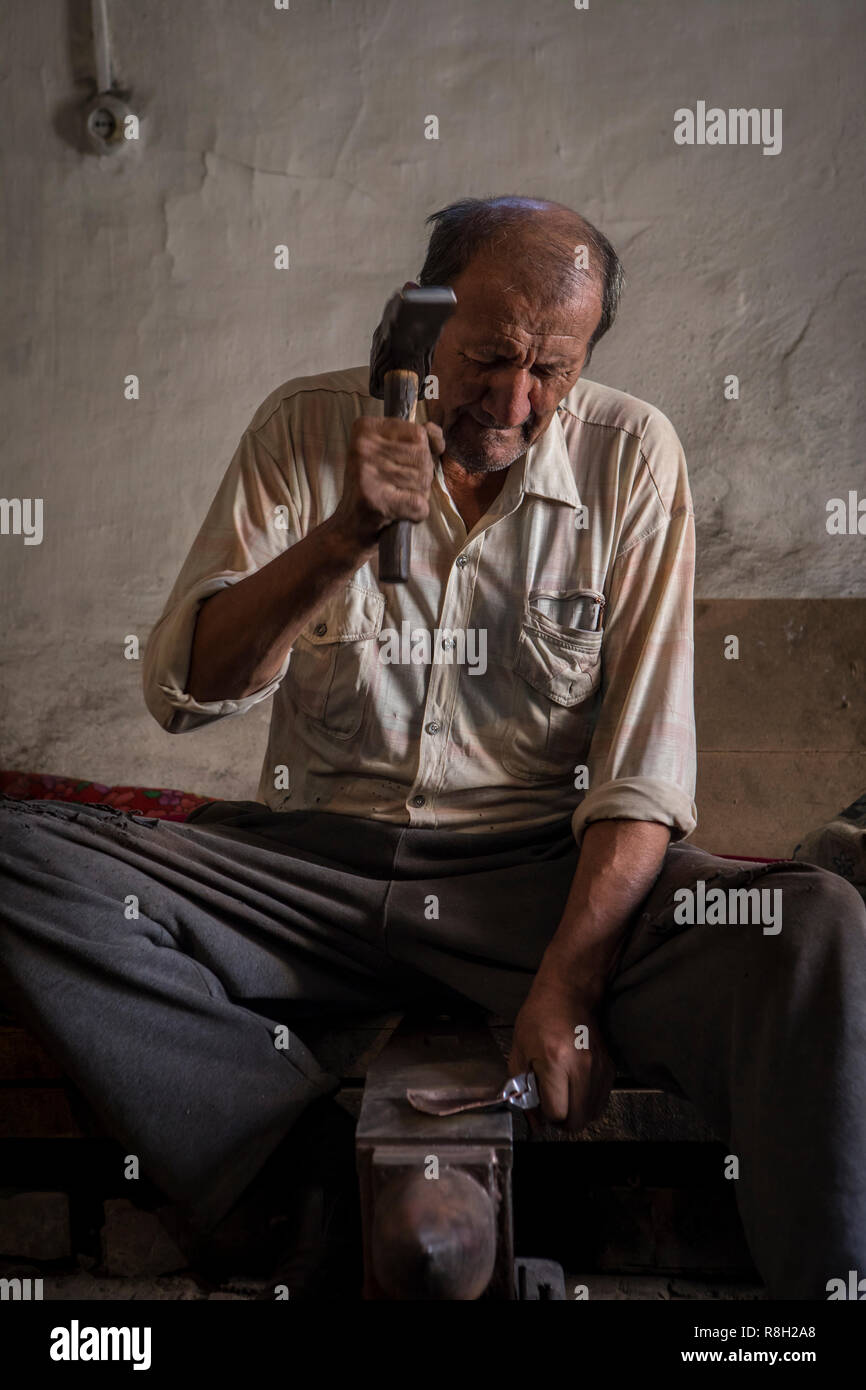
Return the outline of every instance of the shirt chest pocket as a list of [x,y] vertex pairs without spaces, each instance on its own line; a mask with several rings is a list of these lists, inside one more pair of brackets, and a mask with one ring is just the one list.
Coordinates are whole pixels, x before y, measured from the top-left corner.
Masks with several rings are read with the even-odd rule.
[[513,664],[513,692],[510,714],[503,741],[502,762],[507,771],[525,780],[549,780],[552,776],[569,777],[577,763],[583,762],[597,710],[602,670],[602,632],[563,627],[536,611],[522,623]]
[[293,648],[288,673],[295,702],[308,718],[335,737],[348,738],[356,735],[362,724],[370,687],[372,663],[376,661],[384,608],[384,597],[380,592],[351,583],[331,597],[299,635]]

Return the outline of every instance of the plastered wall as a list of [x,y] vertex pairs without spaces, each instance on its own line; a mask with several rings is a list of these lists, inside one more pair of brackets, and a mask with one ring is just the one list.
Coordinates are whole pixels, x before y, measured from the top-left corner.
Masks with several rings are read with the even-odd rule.
[[[285,378],[363,361],[386,294],[421,267],[425,215],[460,195],[519,192],[568,201],[607,231],[630,277],[619,320],[587,374],[656,403],[672,418],[686,447],[699,523],[699,597],[828,597],[866,594],[863,536],[827,534],[827,500],[866,487],[862,440],[863,211],[860,68],[865,12],[851,0],[592,0],[585,11],[564,0],[293,0],[287,12],[267,0],[109,0],[116,79],[141,121],[141,138],[110,158],[87,152],[82,114],[94,73],[87,4],[34,0],[4,6],[0,23],[0,157],[2,161],[2,496],[45,499],[42,543],[0,535],[3,630],[2,766],[186,788],[220,797],[254,795],[268,709],[177,739],[163,733],[142,708],[139,662],[124,659],[124,638],[146,639],[237,441],[258,403]],[[676,144],[675,111],[708,107],[781,110],[781,146]],[[289,270],[274,269],[275,245],[289,246]],[[127,375],[139,377],[139,400],[124,399]],[[725,377],[738,377],[739,399],[725,399]],[[430,114],[439,118],[438,140],[425,139]]]

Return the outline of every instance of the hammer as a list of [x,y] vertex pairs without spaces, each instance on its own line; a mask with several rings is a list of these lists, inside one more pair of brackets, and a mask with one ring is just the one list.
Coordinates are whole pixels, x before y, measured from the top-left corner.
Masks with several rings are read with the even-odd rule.
[[[384,401],[384,416],[414,422],[420,383],[427,376],[434,349],[443,325],[453,312],[457,301],[453,291],[446,287],[424,287],[396,291],[386,305],[382,319],[373,336],[370,370],[370,392],[373,397]],[[412,522],[401,519],[389,523],[379,535],[379,579],[383,582],[405,582],[409,576]]]

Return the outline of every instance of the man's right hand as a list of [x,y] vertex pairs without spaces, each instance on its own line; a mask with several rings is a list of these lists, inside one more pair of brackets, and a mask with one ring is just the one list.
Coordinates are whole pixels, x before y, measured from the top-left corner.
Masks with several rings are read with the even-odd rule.
[[423,520],[428,515],[435,456],[444,452],[444,435],[433,422],[424,426],[392,418],[359,418],[353,423],[342,498],[335,512],[301,539],[252,574],[210,596],[198,611],[186,690],[198,702],[245,699],[272,680],[305,625],[331,596],[340,590],[374,554],[380,531],[394,519]]
[[430,422],[425,426],[393,418],[361,417],[353,422],[345,472],[343,494],[331,521],[343,534],[365,547],[374,547],[384,527],[396,520],[423,521],[429,513],[429,495],[434,472],[434,457],[440,457],[446,447],[440,426]]

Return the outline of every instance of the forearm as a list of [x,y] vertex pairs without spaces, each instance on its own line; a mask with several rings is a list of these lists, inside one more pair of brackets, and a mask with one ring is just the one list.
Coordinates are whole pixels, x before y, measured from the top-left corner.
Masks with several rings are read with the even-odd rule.
[[585,829],[578,864],[562,916],[537,973],[539,984],[570,982],[592,1008],[600,1003],[628,924],[658,876],[670,838],[670,828],[655,822],[624,820],[598,820]]
[[375,551],[375,544],[365,548],[350,540],[331,517],[283,553],[244,580],[220,590],[202,605],[197,619],[187,683],[189,694],[198,702],[246,698],[273,679],[302,629],[336,590],[346,583]]

